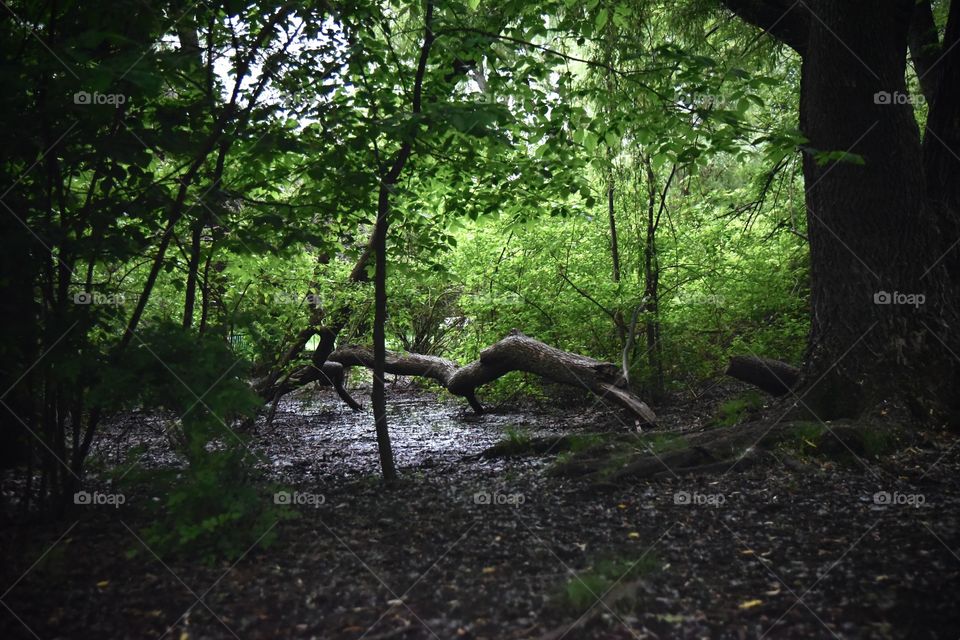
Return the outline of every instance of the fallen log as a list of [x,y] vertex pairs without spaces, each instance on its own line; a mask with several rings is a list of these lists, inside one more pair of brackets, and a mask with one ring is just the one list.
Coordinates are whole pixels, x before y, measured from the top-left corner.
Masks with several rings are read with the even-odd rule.
[[[482,351],[479,359],[463,367],[445,358],[415,354],[402,355],[388,351],[384,371],[395,375],[418,376],[436,381],[451,393],[467,400],[475,412],[484,413],[483,405],[477,400],[476,389],[514,371],[526,371],[563,384],[585,389],[628,410],[643,424],[656,423],[657,415],[625,385],[616,365],[552,347],[514,330],[508,336]],[[350,345],[334,351],[328,361],[344,367],[360,367],[373,368],[373,353],[369,348]],[[351,407],[359,403],[347,401]]]
[[781,396],[787,394],[800,380],[800,370],[786,363],[776,360],[751,356],[733,356],[730,361],[725,373],[729,376],[753,385],[775,396]]
[[[451,377],[459,368],[457,364],[450,360],[441,357],[418,354],[411,354],[401,355],[387,350],[385,365],[385,372],[396,375],[415,376],[431,378],[446,387]],[[373,367],[373,354],[371,349],[352,345],[335,350],[330,355],[328,362],[336,363],[344,367],[359,366],[369,368]]]
[[515,329],[508,336],[481,352],[479,360],[456,371],[446,386],[451,393],[470,398],[477,387],[490,382],[512,371],[522,371],[535,374],[556,382],[588,390],[603,400],[607,399],[629,410],[644,424],[653,424],[657,420],[654,412],[627,388],[621,377],[619,368],[614,364],[557,349],[527,336]]
[[[387,350],[385,364],[385,373],[396,375],[424,377],[432,379],[448,389],[449,380],[460,367],[452,361],[441,357],[418,354],[411,354],[401,355]],[[350,345],[337,350],[331,353],[328,362],[335,362],[345,367],[358,366],[373,369],[373,353],[371,349],[354,345]],[[460,394],[467,399],[473,409],[478,413],[483,413],[483,407],[472,393]]]
[[[479,359],[463,367],[445,358],[415,354],[401,355],[388,351],[385,366],[385,373],[425,377],[435,380],[453,394],[465,398],[477,414],[485,410],[476,397],[476,389],[514,371],[533,373],[556,382],[588,390],[603,400],[608,400],[628,410],[643,424],[653,424],[656,420],[656,414],[624,384],[616,365],[555,348],[527,336],[514,329],[508,336],[481,352]],[[373,355],[371,350],[363,347],[349,346],[332,352],[328,361],[345,367],[358,366],[373,368]]]

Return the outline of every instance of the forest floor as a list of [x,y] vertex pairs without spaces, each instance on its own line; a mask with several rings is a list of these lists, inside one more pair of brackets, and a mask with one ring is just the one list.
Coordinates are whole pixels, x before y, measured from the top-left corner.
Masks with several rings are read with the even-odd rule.
[[[403,481],[391,491],[381,488],[370,410],[355,414],[340,408],[329,389],[285,400],[272,426],[257,425],[251,447],[267,456],[267,476],[307,498],[297,519],[275,524],[279,539],[266,551],[256,544],[234,560],[215,566],[158,557],[144,550],[138,531],[149,525],[148,495],[129,495],[122,506],[87,506],[64,522],[4,528],[0,632],[1,638],[161,638],[474,639],[572,638],[957,638],[960,633],[960,507],[960,447],[935,435],[886,459],[862,464],[815,460],[802,472],[771,463],[709,476],[645,480],[601,492],[579,481],[545,475],[556,455],[486,460],[474,455],[510,434],[528,436],[631,430],[615,413],[596,406],[522,405],[475,418],[453,400],[397,386],[387,390],[394,450]],[[109,463],[133,445],[147,445],[144,466],[166,467],[178,462],[149,416],[132,414],[110,423],[96,454]],[[719,402],[732,391],[715,389],[698,397],[684,396],[658,408],[665,430],[705,429]]]

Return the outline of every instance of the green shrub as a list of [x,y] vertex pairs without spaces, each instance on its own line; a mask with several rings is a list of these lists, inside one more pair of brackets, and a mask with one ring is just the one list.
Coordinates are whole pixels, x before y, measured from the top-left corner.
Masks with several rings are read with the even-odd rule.
[[506,442],[518,449],[526,448],[531,443],[531,437],[528,431],[515,425],[507,425],[504,430],[504,437]]
[[719,408],[716,416],[713,421],[713,425],[724,427],[731,427],[744,421],[744,419],[762,407],[764,403],[763,397],[758,393],[750,390],[749,392],[722,403]]
[[613,587],[626,581],[633,580],[658,570],[663,563],[652,553],[648,553],[636,559],[615,558],[599,560],[586,570],[569,579],[565,585],[563,601],[579,613],[591,607]]
[[254,545],[267,549],[276,539],[278,522],[295,517],[296,512],[285,506],[274,504],[272,495],[277,491],[275,487],[261,485],[249,471],[252,465],[248,455],[238,448],[211,452],[195,461],[182,473],[167,471],[145,473],[137,476],[147,490],[165,492],[166,499],[151,505],[153,521],[141,535],[151,551],[163,557],[185,557],[213,564],[221,560],[235,560]]
[[293,512],[272,503],[254,472],[254,456],[249,452],[247,438],[236,431],[240,421],[253,415],[260,403],[243,378],[247,365],[236,357],[224,340],[211,336],[198,336],[168,322],[143,330],[129,357],[105,378],[104,399],[121,398],[119,409],[135,406],[169,415],[168,434],[177,453],[187,462],[184,470],[140,471],[129,475],[126,482],[145,484],[143,488],[165,494],[165,498],[154,505],[153,522],[142,536],[151,549],[162,556],[179,555],[214,562],[222,558],[234,559],[254,544],[269,545],[276,533],[271,529],[277,521],[291,517]]

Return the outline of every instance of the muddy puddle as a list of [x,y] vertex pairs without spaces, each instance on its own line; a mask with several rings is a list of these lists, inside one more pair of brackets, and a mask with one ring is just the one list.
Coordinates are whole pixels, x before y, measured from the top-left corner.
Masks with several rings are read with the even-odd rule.
[[[294,482],[310,478],[335,476],[347,478],[380,473],[373,414],[366,397],[362,411],[354,412],[342,405],[334,395],[319,390],[283,399],[271,426],[259,423],[252,444],[253,449],[264,454],[270,462],[270,475],[279,481]],[[388,390],[388,422],[395,461],[399,470],[461,468],[468,458],[514,433],[533,438],[560,433],[564,427],[546,415],[533,413],[527,408],[496,408],[481,416],[476,416],[465,403],[410,388]]]

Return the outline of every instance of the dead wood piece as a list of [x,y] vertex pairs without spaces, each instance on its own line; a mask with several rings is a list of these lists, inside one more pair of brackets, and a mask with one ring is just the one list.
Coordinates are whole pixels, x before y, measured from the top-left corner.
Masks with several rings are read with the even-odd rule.
[[800,378],[800,370],[786,363],[776,360],[751,356],[733,356],[730,361],[725,374],[742,381],[749,383],[774,396],[781,396],[789,393],[791,389],[795,387]]

